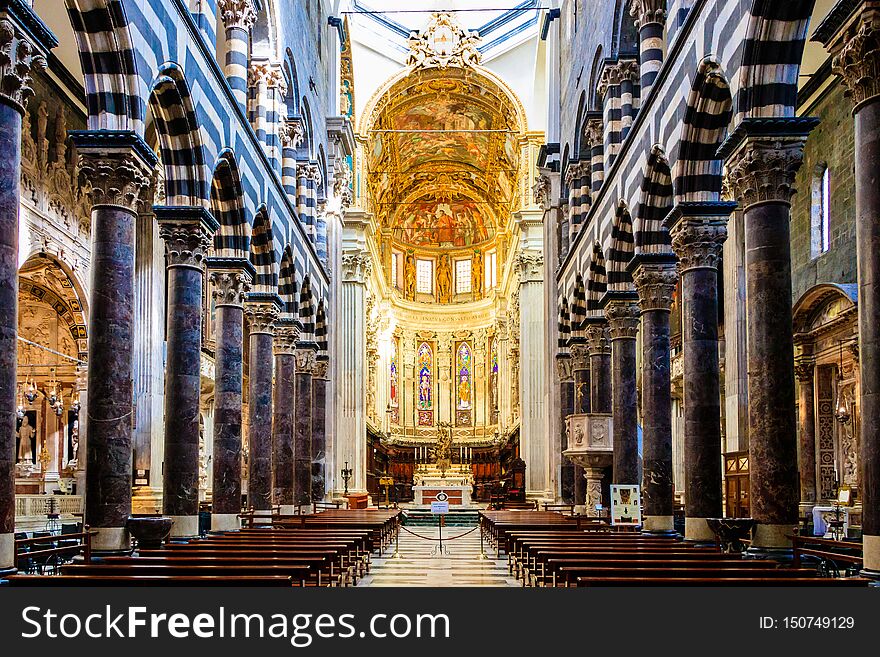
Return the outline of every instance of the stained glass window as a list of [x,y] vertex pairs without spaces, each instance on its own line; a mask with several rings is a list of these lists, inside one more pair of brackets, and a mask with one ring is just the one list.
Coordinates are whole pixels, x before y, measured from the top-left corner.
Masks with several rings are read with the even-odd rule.
[[418,366],[419,376],[418,381],[417,402],[419,426],[429,426],[433,424],[433,418],[432,414],[433,406],[433,353],[431,348],[428,343],[423,343],[419,346],[418,353]]
[[490,402],[491,422],[495,424],[498,420],[498,409],[499,405],[498,394],[498,376],[499,372],[498,355],[498,344],[496,338],[492,338],[490,345],[490,380],[489,384],[490,392]]
[[390,364],[389,370],[390,388],[390,404],[393,408],[398,406],[398,368],[397,343],[396,339],[391,339]]
[[470,409],[472,404],[471,396],[472,392],[471,369],[471,352],[467,343],[462,342],[458,348],[457,357],[457,408],[461,410]]

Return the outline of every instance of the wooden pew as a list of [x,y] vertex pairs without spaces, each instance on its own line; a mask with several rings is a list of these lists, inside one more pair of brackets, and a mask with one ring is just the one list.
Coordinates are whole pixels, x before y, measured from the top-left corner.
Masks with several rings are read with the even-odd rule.
[[128,587],[142,585],[165,587],[224,587],[235,586],[258,587],[292,587],[291,577],[279,576],[215,576],[193,575],[179,576],[157,575],[120,576],[110,575],[70,575],[62,574],[54,576],[24,575],[13,575],[8,577],[9,585],[15,587],[93,586],[100,587]]

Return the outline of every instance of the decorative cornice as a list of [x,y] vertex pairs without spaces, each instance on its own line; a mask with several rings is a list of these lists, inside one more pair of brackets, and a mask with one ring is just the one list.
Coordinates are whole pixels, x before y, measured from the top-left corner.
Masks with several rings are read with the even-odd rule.
[[543,255],[540,251],[526,250],[519,250],[515,257],[515,264],[518,270],[521,284],[533,282],[538,282],[543,281],[543,273],[544,260]]
[[217,0],[217,11],[227,29],[232,28],[240,28],[246,30],[250,30],[256,22],[257,16],[254,0]]
[[666,0],[633,0],[629,10],[630,16],[634,18],[636,28],[639,29],[647,24],[656,23],[665,24],[667,17]]
[[673,260],[665,262],[639,262],[633,270],[633,281],[639,295],[641,312],[654,311],[669,311],[671,308],[678,279],[677,266]]
[[249,322],[250,330],[250,334],[266,334],[273,335],[275,330],[275,324],[279,315],[279,310],[276,304],[263,301],[252,301],[248,300],[245,304],[244,310]]
[[241,270],[208,270],[212,287],[212,297],[215,303],[215,307],[230,306],[241,308],[244,302],[244,297],[251,287],[252,279],[249,274]]
[[630,300],[612,300],[605,306],[605,315],[609,325],[610,336],[612,341],[620,339],[636,339],[640,323],[640,310],[638,304]]
[[342,282],[365,284],[372,272],[372,259],[368,251],[359,251],[357,252],[347,252],[342,254]]
[[219,227],[218,223],[205,208],[190,208],[158,206],[153,208],[160,230],[160,237],[164,240],[166,251],[166,266],[171,267],[183,266],[202,269],[215,232]]
[[727,237],[726,219],[685,217],[676,222],[670,229],[673,249],[680,261],[680,270],[684,272],[689,270],[702,268],[717,269],[718,263],[722,250],[723,244]]

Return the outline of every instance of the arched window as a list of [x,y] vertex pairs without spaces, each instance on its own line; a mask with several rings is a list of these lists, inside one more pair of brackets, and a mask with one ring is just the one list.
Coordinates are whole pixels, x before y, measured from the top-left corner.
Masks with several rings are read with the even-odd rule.
[[422,342],[418,350],[418,383],[417,396],[418,426],[431,426],[433,422],[433,353],[431,347],[427,342]]
[[829,250],[830,246],[830,170],[827,164],[823,163],[815,168],[811,188],[811,257],[816,258]]
[[399,407],[399,377],[398,354],[398,347],[397,338],[392,338],[390,348],[389,381],[390,388],[389,401],[389,405],[391,409],[391,421],[396,424],[399,422],[397,410]]
[[491,423],[498,423],[499,408],[498,389],[499,362],[498,355],[498,345],[497,338],[493,337],[490,344],[490,379],[489,386]]

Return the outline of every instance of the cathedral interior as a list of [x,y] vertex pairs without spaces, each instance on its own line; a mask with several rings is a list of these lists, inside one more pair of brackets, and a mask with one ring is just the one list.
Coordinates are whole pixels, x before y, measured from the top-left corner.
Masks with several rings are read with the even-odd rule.
[[[282,573],[294,585],[589,586],[601,581],[592,564],[508,563],[513,532],[529,528],[618,549],[719,550],[718,563],[698,577],[865,586],[880,579],[880,2],[873,0],[524,0],[520,2],[348,0],[0,0],[0,581],[24,587],[47,575],[60,584],[182,574],[197,584],[227,576],[280,578],[277,564],[254,573],[194,558],[213,541],[243,541],[285,532],[362,531],[375,538],[375,564]],[[455,573],[437,574],[425,553],[444,529],[463,538]],[[687,585],[698,575],[660,560],[646,576]],[[168,562],[166,543],[189,548],[191,561]],[[382,550],[407,551],[415,567],[384,560]]]

